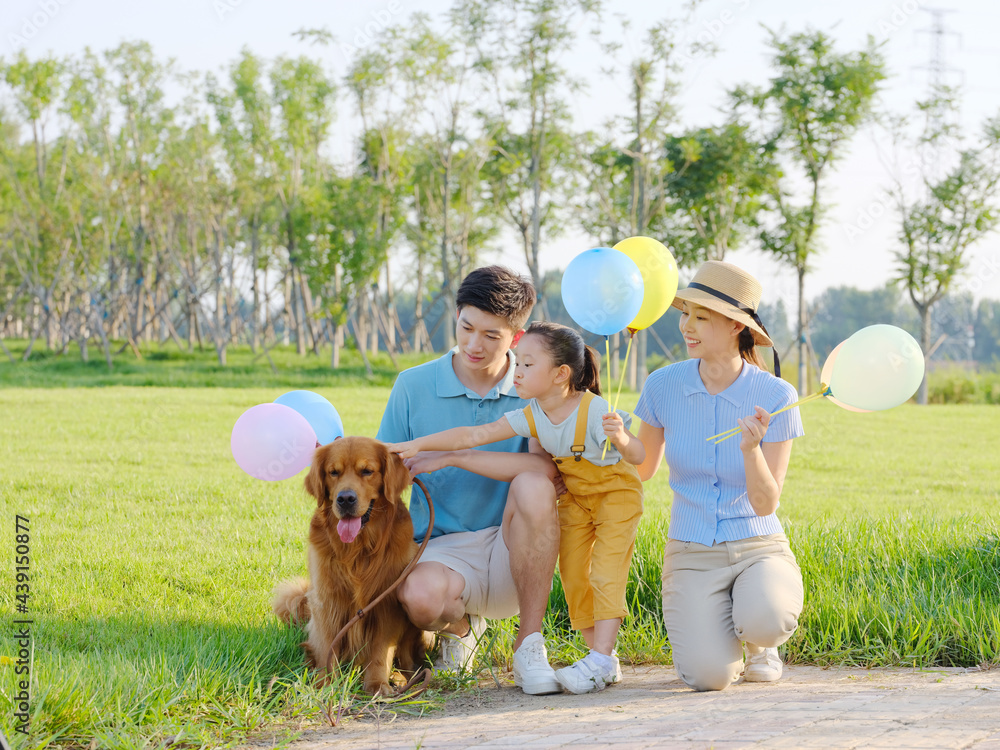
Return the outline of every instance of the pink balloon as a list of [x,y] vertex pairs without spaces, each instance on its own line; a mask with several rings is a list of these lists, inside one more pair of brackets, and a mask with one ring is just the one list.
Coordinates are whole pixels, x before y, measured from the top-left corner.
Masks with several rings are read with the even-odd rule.
[[[829,387],[835,360],[839,351],[843,346],[845,342],[840,342],[831,352],[824,364],[821,375],[821,382]],[[845,410],[861,413],[870,413],[871,410],[860,409],[846,404],[838,400],[831,396],[827,396],[829,400]]]
[[252,407],[243,413],[234,425],[231,437],[231,447],[233,456],[240,468],[252,477],[268,481],[277,481],[289,478],[297,474],[311,463],[316,444],[316,435],[308,421],[292,408],[280,404],[268,403]]

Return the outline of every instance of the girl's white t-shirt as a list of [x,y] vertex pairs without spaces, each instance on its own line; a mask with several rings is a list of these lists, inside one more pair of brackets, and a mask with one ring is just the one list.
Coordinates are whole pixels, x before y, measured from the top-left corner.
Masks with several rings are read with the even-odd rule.
[[[535,398],[529,402],[535,422],[538,440],[542,447],[553,456],[569,456],[574,440],[579,406],[560,424],[553,424],[543,411]],[[609,403],[604,398],[595,395],[590,404],[587,422],[587,428],[583,458],[598,466],[606,466],[616,464],[622,457],[613,444],[609,445],[606,455],[602,458],[606,437],[603,430],[602,416],[609,412]],[[505,415],[513,430],[520,436],[530,437],[531,433],[524,410],[509,411]],[[617,410],[623,420],[626,429],[630,428],[633,416],[625,410]]]

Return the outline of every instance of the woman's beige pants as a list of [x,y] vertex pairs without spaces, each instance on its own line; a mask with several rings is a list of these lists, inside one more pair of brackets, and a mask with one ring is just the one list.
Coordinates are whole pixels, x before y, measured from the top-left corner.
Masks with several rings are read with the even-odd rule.
[[803,587],[801,573],[784,534],[774,534],[707,546],[692,542],[668,540],[665,550],[662,583],[664,621],[672,648],[674,665],[680,678],[695,691],[723,690],[740,676],[743,666],[743,642],[751,653],[782,644],[794,633],[803,604]]

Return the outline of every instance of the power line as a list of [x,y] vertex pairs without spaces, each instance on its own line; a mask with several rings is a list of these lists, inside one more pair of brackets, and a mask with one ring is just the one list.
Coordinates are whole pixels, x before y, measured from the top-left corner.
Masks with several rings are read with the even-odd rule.
[[964,71],[946,64],[945,59],[945,41],[947,36],[953,36],[957,38],[961,47],[961,35],[957,32],[951,31],[945,28],[944,19],[945,14],[958,12],[953,9],[937,7],[919,7],[920,10],[930,13],[932,17],[932,24],[930,28],[918,29],[915,33],[928,33],[931,38],[931,56],[929,64],[924,66],[914,66],[915,69],[930,70],[930,87],[935,91],[945,84],[945,77],[951,73],[957,73],[964,84]]

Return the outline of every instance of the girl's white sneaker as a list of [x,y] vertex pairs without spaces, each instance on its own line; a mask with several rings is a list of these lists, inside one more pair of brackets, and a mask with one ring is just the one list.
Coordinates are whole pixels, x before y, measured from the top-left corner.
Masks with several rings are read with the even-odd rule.
[[615,655],[607,656],[591,650],[586,656],[570,666],[555,671],[556,678],[565,689],[575,694],[582,694],[602,690],[608,685],[620,681],[621,676],[619,659]]

